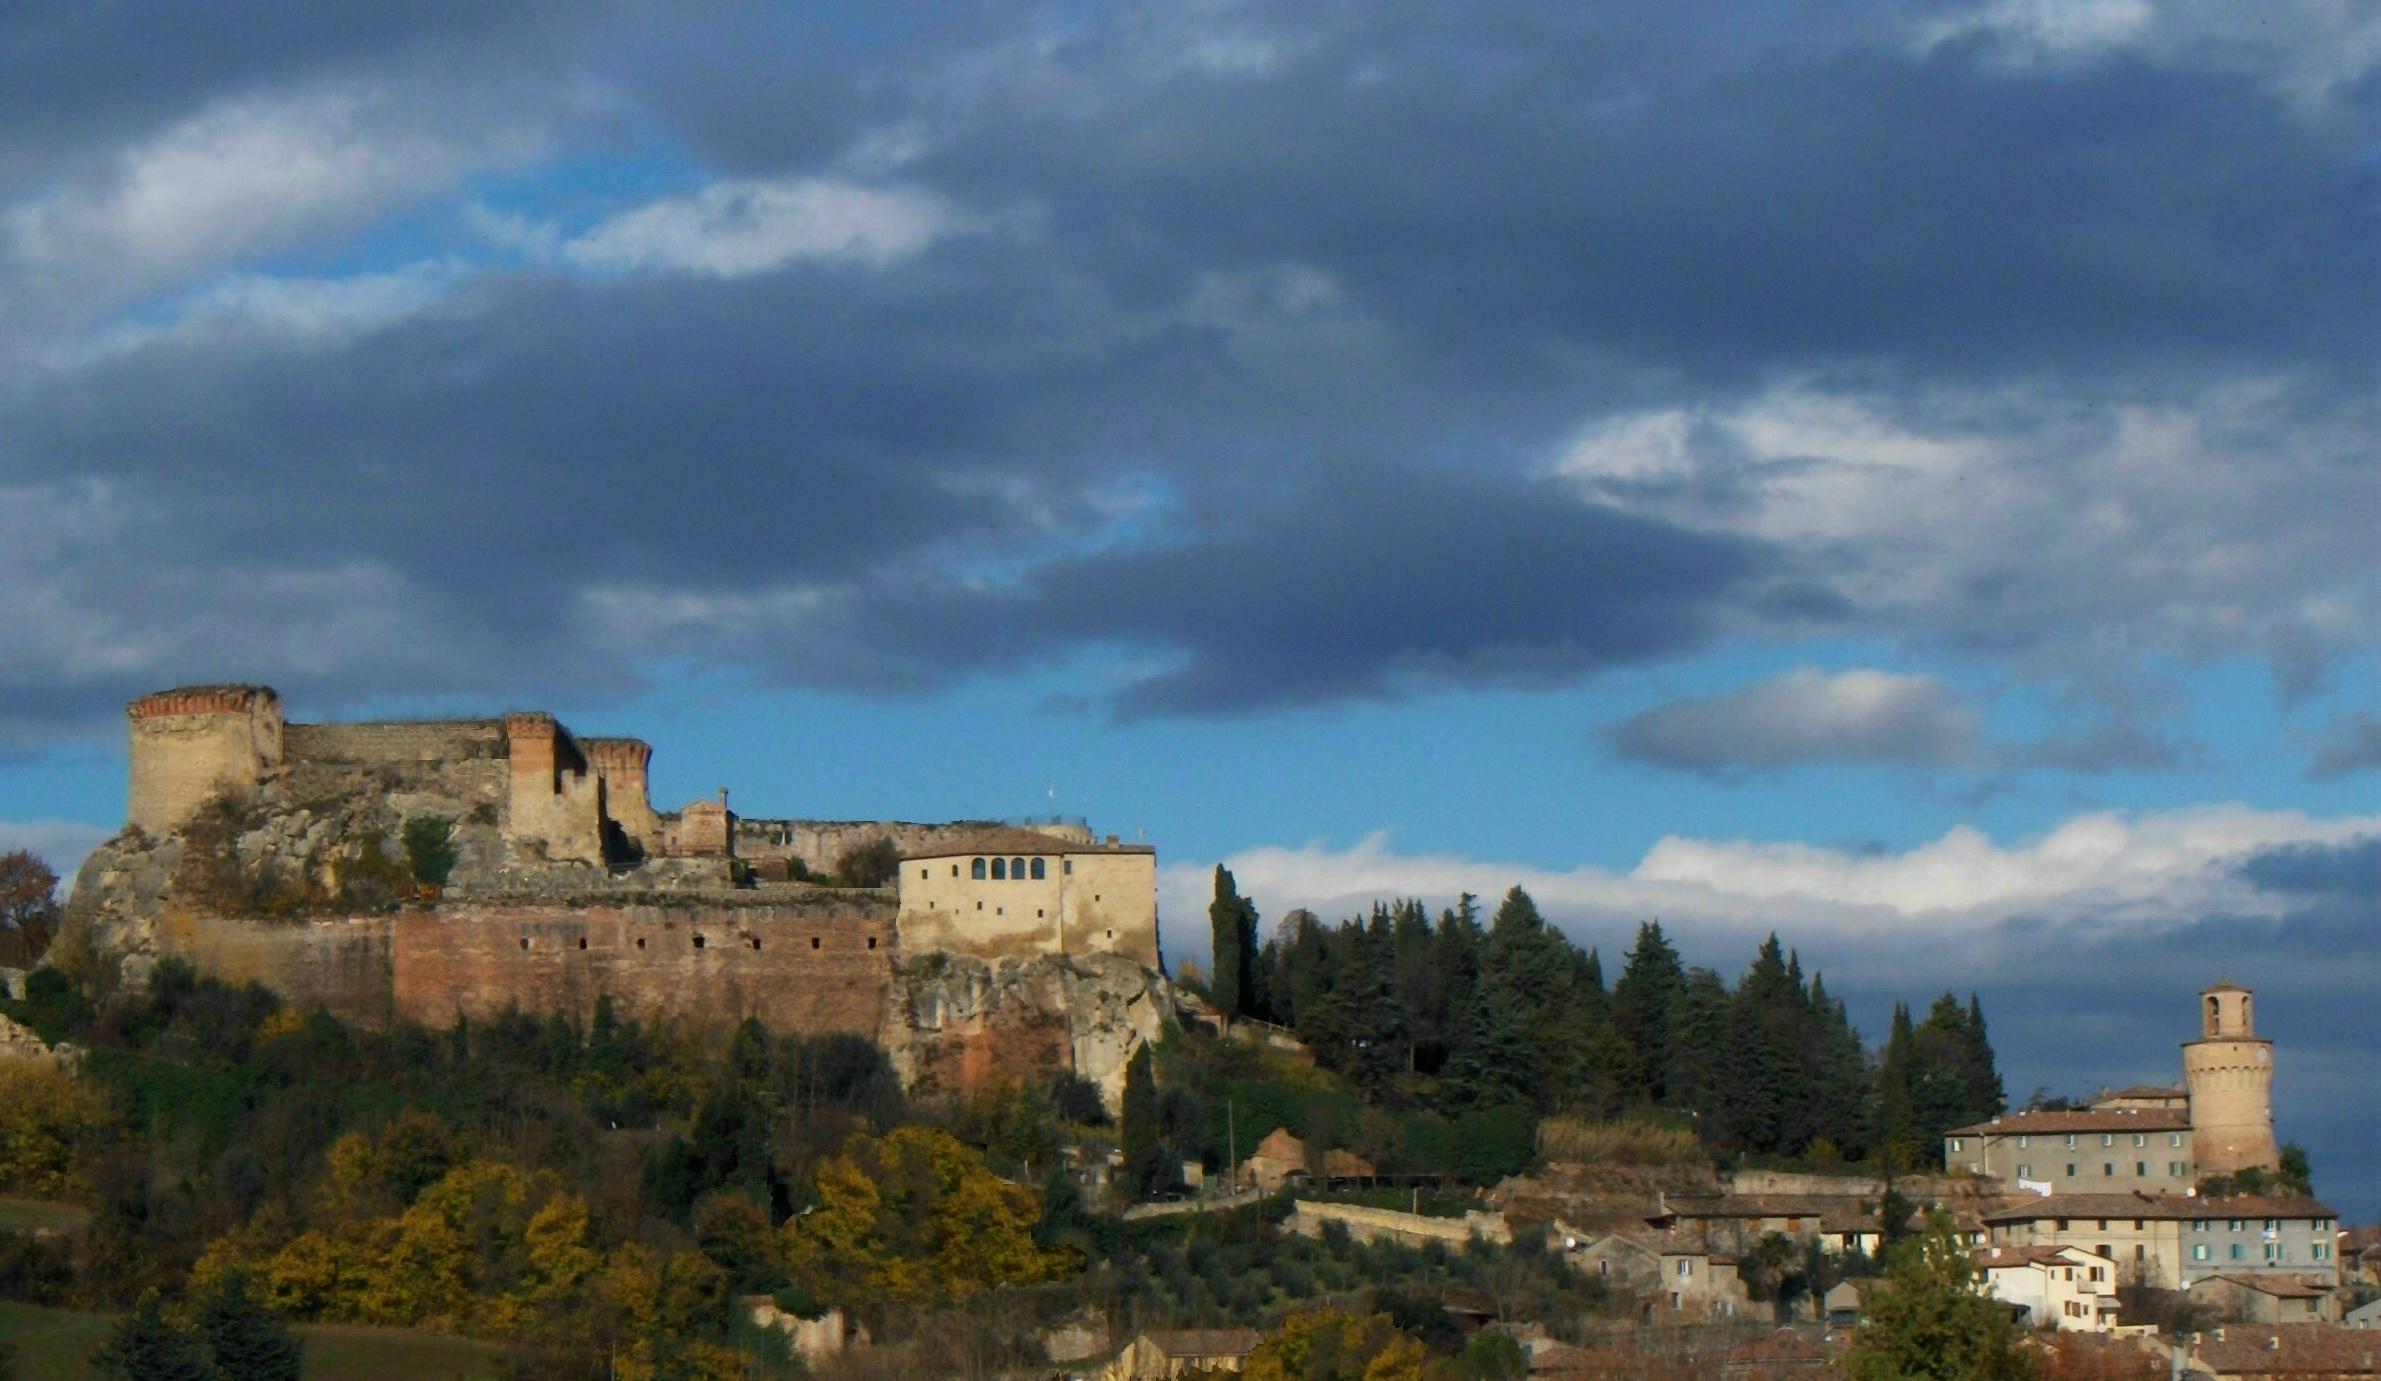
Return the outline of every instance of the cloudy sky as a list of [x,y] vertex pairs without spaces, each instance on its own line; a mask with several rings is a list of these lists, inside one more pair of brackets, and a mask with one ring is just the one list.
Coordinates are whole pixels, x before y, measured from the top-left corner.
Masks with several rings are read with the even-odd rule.
[[2343,1209],[2381,1214],[2381,1156],[2369,1139],[2381,1076],[2381,543],[2381,16],[2355,0],[2066,0],[1633,6],[1175,3],[911,7],[624,3],[141,6],[31,0],[0,15],[0,832],[66,866],[122,817],[121,701],[181,681],[269,681],[300,718],[551,707],[578,728],[650,737],[663,805],[728,785],[753,813],[927,819],[1063,811],[1162,848],[1169,943],[1198,953],[1206,869],[1228,859],[1268,914],[1527,884],[1580,939],[1613,950],[1658,914],[1694,959],[1734,973],[1773,927],[1879,1032],[1891,1000],[1980,990],[2017,1093],[2172,1077],[2201,983],[2253,984],[2280,1050],[2280,1116]]

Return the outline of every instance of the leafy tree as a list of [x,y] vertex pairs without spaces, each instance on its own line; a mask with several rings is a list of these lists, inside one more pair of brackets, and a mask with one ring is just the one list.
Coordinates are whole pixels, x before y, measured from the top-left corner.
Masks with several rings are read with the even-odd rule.
[[1443,1374],[1458,1381],[1524,1381],[1529,1371],[1529,1355],[1508,1333],[1485,1331],[1474,1335],[1443,1369]]
[[1902,1381],[1906,1378],[1939,1378],[1943,1381],[2029,1381],[2036,1373],[2011,1312],[1980,1290],[1974,1260],[1946,1217],[1938,1216],[1925,1233],[1898,1246],[1882,1283],[1863,1293],[1863,1320],[1844,1359],[1845,1373],[1855,1381]]
[[168,1314],[157,1291],[144,1292],[131,1312],[119,1321],[90,1360],[103,1375],[123,1381],[219,1381],[220,1374],[207,1358],[197,1339]]
[[1337,1309],[1323,1309],[1292,1315],[1249,1354],[1242,1372],[1247,1381],[1421,1381],[1428,1354],[1418,1342],[1398,1331],[1386,1314],[1363,1315]]
[[302,1344],[298,1335],[253,1297],[251,1277],[246,1270],[237,1268],[222,1273],[193,1305],[193,1325],[198,1338],[216,1368],[225,1377],[245,1381],[298,1381],[302,1364]]
[[0,855],[0,966],[29,967],[41,958],[55,933],[61,911],[55,895],[58,879],[43,861],[29,851],[19,850]]
[[458,859],[458,850],[453,839],[453,822],[445,817],[426,815],[406,819],[401,832],[401,841],[413,879],[428,886],[441,887],[447,882]]
[[787,1222],[782,1234],[785,1259],[795,1284],[833,1301],[923,1300],[1048,1279],[1068,1268],[1073,1258],[1037,1245],[1032,1232],[1042,1213],[1037,1192],[996,1178],[978,1155],[944,1131],[911,1125],[879,1138],[861,1134],[849,1139],[842,1154],[821,1161],[814,1175],[815,1205]]
[[848,849],[838,856],[833,866],[833,878],[840,886],[877,888],[891,885],[898,876],[902,851],[890,837],[878,836]]
[[105,1097],[96,1085],[45,1060],[0,1061],[0,1187],[45,1194],[68,1188],[78,1180],[78,1151],[109,1121]]
[[2280,1186],[2289,1191],[2304,1195],[2312,1195],[2311,1162],[2303,1146],[2293,1143],[2285,1143],[2280,1149],[2278,1163],[2277,1180]]

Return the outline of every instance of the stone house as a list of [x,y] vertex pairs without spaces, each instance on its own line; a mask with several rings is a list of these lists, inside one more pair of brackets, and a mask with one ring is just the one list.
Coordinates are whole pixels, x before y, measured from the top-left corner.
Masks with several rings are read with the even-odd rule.
[[2207,1275],[2253,1273],[2311,1274],[2337,1281],[2337,1264],[2333,1257],[2336,1214],[2315,1200],[2272,1196],[2208,1197],[2138,1194],[2072,1194],[2019,1200],[1982,1215],[1993,1247],[2074,1245],[2116,1262],[2120,1284],[2137,1282],[2161,1288],[2182,1288]]
[[2024,1311],[2021,1321],[2032,1327],[2082,1332],[2106,1332],[2116,1324],[2118,1311],[2114,1262],[2076,1247],[2038,1245],[1985,1250],[1975,1258],[1985,1293]]
[[905,952],[943,950],[992,960],[1043,955],[1121,954],[1152,968],[1158,967],[1155,850],[1149,845],[1089,842],[1056,832],[1018,827],[989,827],[922,843],[905,854],[898,872],[898,933]]
[[1120,1356],[1096,1373],[1096,1381],[1162,1381],[1192,1373],[1240,1372],[1262,1336],[1255,1330],[1244,1328],[1192,1330],[1145,1330],[1128,1343]]
[[1285,1126],[1274,1128],[1238,1167],[1237,1177],[1239,1184],[1252,1184],[1265,1193],[1276,1192],[1293,1179],[1304,1179],[1308,1173],[1308,1153],[1304,1143]]
[[2188,1112],[2164,1106],[2114,1105],[2078,1110],[2037,1110],[2017,1112],[1950,1130],[1944,1141],[1945,1166],[1996,1179],[2038,1194],[2142,1190],[2157,1193],[2180,1193],[2197,1183],[2192,1128]]
[[2381,1299],[2375,1299],[2345,1313],[2342,1319],[2344,1326],[2357,1330],[2372,1331],[2381,1331]]
[[1648,1222],[1658,1226],[1675,1224],[1715,1229],[1724,1225],[1735,1230],[1747,1244],[1773,1232],[1798,1242],[1817,1242],[1823,1249],[1839,1256],[1857,1252],[1873,1257],[1882,1249],[1882,1231],[1874,1201],[1857,1196],[1836,1194],[1725,1194],[1675,1199],[1662,1196]]
[[2295,1275],[2281,1273],[2225,1272],[2194,1279],[2188,1288],[2190,1299],[2211,1303],[2223,1319],[2245,1323],[2270,1324],[2340,1322],[2340,1310],[2336,1289],[2328,1277]]
[[1717,1245],[1701,1230],[1685,1226],[1650,1227],[1615,1230],[1587,1243],[1569,1255],[1575,1269],[1606,1282],[1613,1291],[1639,1299],[1642,1318],[1652,1321],[1722,1319],[1737,1316],[1750,1302],[1732,1249]]

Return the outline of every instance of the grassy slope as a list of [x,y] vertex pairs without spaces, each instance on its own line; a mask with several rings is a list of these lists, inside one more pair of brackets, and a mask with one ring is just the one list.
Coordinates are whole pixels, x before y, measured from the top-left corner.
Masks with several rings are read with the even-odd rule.
[[89,1219],[88,1211],[78,1206],[58,1201],[4,1196],[0,1196],[0,1230],[26,1232],[49,1230],[69,1232],[79,1230]]
[[[345,1381],[494,1381],[497,1350],[487,1344],[411,1330],[327,1324],[304,1326],[306,1377]],[[85,1361],[112,1325],[112,1316],[0,1302],[0,1334],[19,1349],[19,1374],[25,1377],[75,1381],[98,1376]]]

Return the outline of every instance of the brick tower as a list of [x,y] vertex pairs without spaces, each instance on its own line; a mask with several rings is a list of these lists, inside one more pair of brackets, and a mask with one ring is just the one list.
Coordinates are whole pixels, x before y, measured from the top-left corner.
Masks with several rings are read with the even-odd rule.
[[2251,991],[2225,980],[2201,992],[2201,1037],[2183,1044],[2183,1059],[2198,1168],[2201,1174],[2226,1174],[2249,1168],[2276,1170],[2279,1159],[2271,1112],[2272,1042],[2253,1035]]

